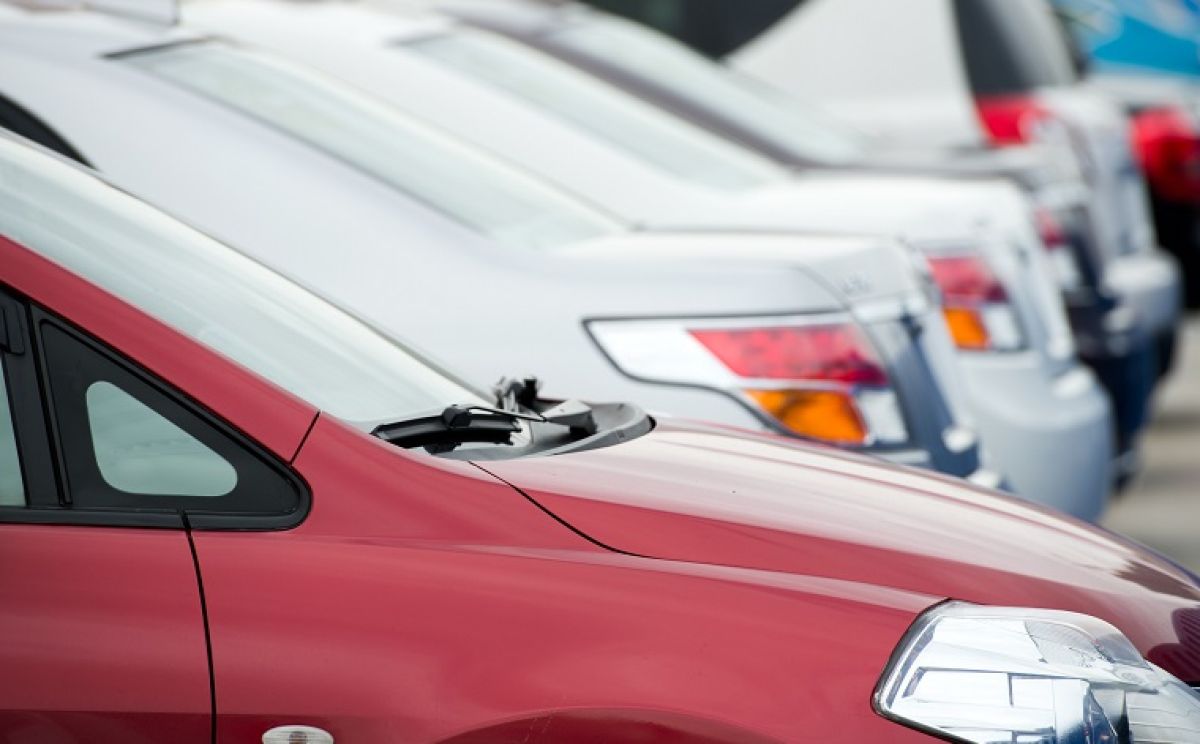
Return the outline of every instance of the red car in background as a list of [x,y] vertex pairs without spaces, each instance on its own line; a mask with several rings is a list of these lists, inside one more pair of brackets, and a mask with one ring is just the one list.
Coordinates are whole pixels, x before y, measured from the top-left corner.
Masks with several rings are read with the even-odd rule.
[[1192,576],[1111,535],[959,482],[793,441],[649,417],[632,406],[539,400],[532,382],[506,383],[492,401],[262,266],[153,210],[80,167],[0,136],[0,336],[6,393],[0,402],[0,740],[18,742],[305,742],[486,744],[717,743],[931,741],[1191,742],[1200,739],[1200,697],[1178,680],[1200,684],[1200,589]]

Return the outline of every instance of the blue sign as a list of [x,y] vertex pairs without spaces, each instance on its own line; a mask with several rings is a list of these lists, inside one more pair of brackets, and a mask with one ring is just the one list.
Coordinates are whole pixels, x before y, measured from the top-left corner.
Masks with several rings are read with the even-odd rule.
[[1068,23],[1078,41],[1099,69],[1113,70],[1135,68],[1200,78],[1200,0],[1054,0],[1055,6]]

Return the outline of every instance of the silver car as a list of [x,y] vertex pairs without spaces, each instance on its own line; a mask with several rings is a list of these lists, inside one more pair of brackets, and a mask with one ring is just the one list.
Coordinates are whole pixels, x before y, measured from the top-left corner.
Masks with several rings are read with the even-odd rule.
[[1022,495],[1093,519],[1102,511],[1110,485],[1111,415],[1105,396],[1089,372],[1078,363],[1051,269],[1022,194],[1008,183],[988,181],[957,182],[930,177],[861,174],[792,176],[778,167],[522,45],[433,16],[380,13],[352,5],[240,2],[196,2],[185,6],[185,18],[204,28],[257,43],[305,60],[591,200],[627,219],[663,229],[802,230],[841,233],[869,232],[904,237],[928,257],[945,296],[952,332],[962,351],[971,408],[998,466]]

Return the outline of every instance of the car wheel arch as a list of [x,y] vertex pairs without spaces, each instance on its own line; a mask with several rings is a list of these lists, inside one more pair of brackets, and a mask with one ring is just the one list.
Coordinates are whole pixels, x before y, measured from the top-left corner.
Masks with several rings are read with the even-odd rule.
[[573,708],[569,710],[538,712],[490,724],[440,740],[438,744],[617,744],[621,743],[672,744],[782,744],[781,740],[728,723],[697,715],[632,708]]

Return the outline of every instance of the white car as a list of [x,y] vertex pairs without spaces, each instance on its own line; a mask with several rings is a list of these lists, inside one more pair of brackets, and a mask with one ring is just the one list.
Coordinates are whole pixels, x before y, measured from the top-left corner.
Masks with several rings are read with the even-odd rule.
[[798,436],[994,484],[996,475],[980,468],[980,444],[956,392],[959,370],[939,309],[907,249],[891,239],[731,232],[645,234],[345,87],[267,54],[206,39],[199,35],[81,10],[45,12],[0,5],[0,87],[9,127],[105,173],[109,179],[300,281],[390,332],[413,340],[476,381],[492,381],[504,374],[535,372],[545,380],[545,395],[640,401],[650,409]]
[[[800,177],[523,45],[431,15],[376,11],[342,3],[294,4],[243,0],[186,3],[183,16],[196,26],[280,51],[307,62],[579,194],[622,217],[657,229],[787,231],[801,230],[845,234],[866,232],[903,237],[928,256],[945,297],[952,333],[962,349],[971,409],[999,468],[1022,496],[1092,518],[1100,514],[1110,486],[1111,420],[1107,399],[1090,373],[1077,362],[1052,273],[1023,195],[1008,183],[880,174],[810,174]],[[639,370],[622,367],[628,374],[646,378]]]

